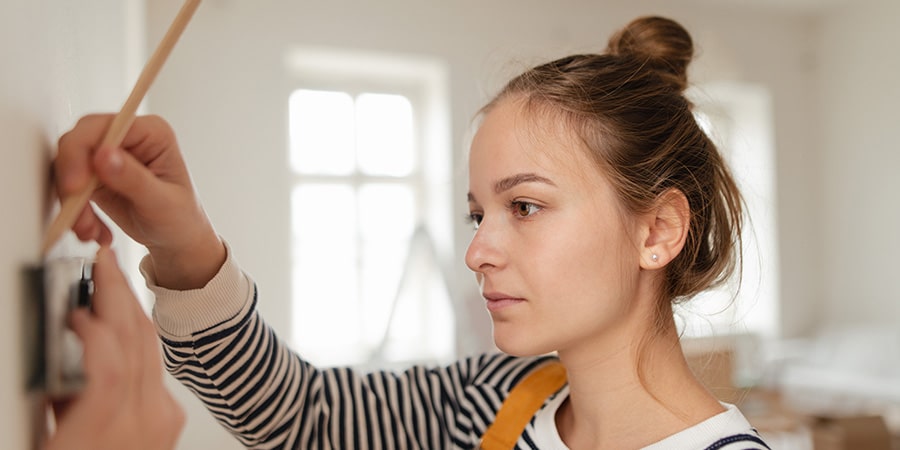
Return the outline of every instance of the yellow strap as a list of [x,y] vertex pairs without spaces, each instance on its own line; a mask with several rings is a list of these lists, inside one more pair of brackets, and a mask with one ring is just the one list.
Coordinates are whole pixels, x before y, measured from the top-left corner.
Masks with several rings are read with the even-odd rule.
[[513,448],[527,425],[531,419],[549,396],[561,389],[566,382],[566,372],[560,361],[552,361],[529,374],[511,390],[509,396],[505,399],[497,413],[495,420],[488,428],[482,438],[481,450],[509,450]]

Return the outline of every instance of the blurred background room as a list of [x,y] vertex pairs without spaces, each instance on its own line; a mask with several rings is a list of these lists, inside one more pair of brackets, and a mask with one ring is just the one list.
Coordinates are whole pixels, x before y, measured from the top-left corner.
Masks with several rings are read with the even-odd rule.
[[[677,309],[686,352],[696,371],[723,400],[737,403],[776,449],[890,449],[900,440],[900,292],[891,282],[900,267],[900,112],[900,0],[564,0],[415,1],[205,0],[151,90],[141,112],[163,115],[174,127],[208,214],[243,266],[259,285],[261,313],[288,343],[317,364],[391,369],[415,363],[438,364],[492,348],[490,322],[463,256],[473,230],[466,222],[466,150],[478,109],[512,76],[534,64],[575,52],[602,52],[611,33],[639,15],[657,14],[674,18],[691,31],[698,52],[688,74],[697,117],[730,161],[746,197],[749,218],[739,294],[730,286],[704,295]],[[0,433],[25,449],[30,418],[19,363],[23,358],[19,268],[34,259],[48,212],[47,165],[58,137],[85,113],[118,110],[147,58],[181,5],[181,0],[0,0],[0,134],[4,139],[2,208],[7,211],[0,274],[8,301],[0,303],[0,355],[8,362],[0,372]],[[174,379],[171,386],[188,410],[188,424],[178,448],[241,448]],[[116,245],[136,287],[149,302],[136,266],[143,252],[121,235]],[[59,251],[89,254],[90,249],[68,237]]]

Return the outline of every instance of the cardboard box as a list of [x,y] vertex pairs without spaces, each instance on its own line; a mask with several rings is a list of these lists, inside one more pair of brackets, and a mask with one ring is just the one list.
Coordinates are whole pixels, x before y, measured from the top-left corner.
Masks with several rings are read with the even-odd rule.
[[881,416],[849,416],[847,417],[814,417],[811,425],[814,445],[814,450],[891,450],[891,437],[884,420]]
[[712,394],[722,401],[737,405],[746,393],[746,389],[737,388],[734,382],[734,362],[733,352],[728,349],[717,349],[712,351],[700,352],[686,352],[686,359],[689,366],[695,375]]

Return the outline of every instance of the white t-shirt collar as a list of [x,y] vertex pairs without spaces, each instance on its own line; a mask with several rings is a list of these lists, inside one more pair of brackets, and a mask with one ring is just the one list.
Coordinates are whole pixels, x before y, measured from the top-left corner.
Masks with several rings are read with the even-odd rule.
[[[752,427],[736,406],[726,403],[721,403],[726,410],[698,424],[672,435],[646,447],[641,450],[693,450],[705,448],[723,437],[744,433],[752,432]],[[534,442],[539,449],[569,450],[559,435],[555,419],[556,413],[569,394],[569,389],[566,385],[538,411],[534,420]]]

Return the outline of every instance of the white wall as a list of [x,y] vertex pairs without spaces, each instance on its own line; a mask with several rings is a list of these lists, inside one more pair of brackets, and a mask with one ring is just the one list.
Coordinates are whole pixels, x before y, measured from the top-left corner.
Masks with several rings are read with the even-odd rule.
[[[31,449],[29,399],[25,392],[24,368],[25,346],[22,335],[28,325],[22,322],[22,307],[24,294],[20,274],[24,266],[40,262],[40,243],[50,203],[47,196],[48,164],[59,136],[73,125],[78,116],[94,110],[115,110],[124,101],[133,71],[130,64],[138,49],[132,46],[141,39],[133,33],[143,31],[143,18],[140,0],[97,0],[90,2],[73,2],[66,0],[6,0],[0,3],[0,61],[4,62],[0,75],[0,133],[2,137],[3,159],[0,170],[3,188],[0,192],[0,209],[4,214],[0,245],[0,299],[0,394],[0,431],[5,449]],[[71,254],[88,251],[68,240],[61,247]]]
[[900,73],[900,2],[888,0],[858,8],[838,8],[824,16],[818,42],[818,52],[822,121],[818,129],[818,154],[822,161],[822,181],[819,207],[823,209],[822,223],[808,223],[809,228],[823,228],[823,278],[824,322],[828,325],[871,323],[897,325],[900,320],[900,291],[896,286],[900,259],[900,113],[900,84],[897,80]]

